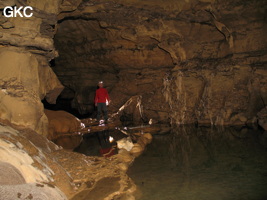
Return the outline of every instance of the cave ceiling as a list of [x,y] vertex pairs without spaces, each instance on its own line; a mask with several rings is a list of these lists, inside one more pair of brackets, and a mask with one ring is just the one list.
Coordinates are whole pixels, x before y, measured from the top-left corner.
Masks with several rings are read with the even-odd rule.
[[[207,0],[199,1],[175,1],[171,0],[165,1],[158,0],[150,1],[131,1],[133,0],[121,1],[65,1],[70,3],[69,4],[78,6],[77,8],[67,12],[61,12],[58,17],[59,22],[55,42],[56,47],[60,54],[59,60],[63,59],[68,63],[75,61],[76,66],[83,67],[93,65],[100,70],[112,72],[128,68],[138,69],[146,67],[153,68],[171,67],[186,60],[194,58],[217,58],[226,56],[242,50],[237,48],[231,51],[233,37],[244,34],[242,28],[242,24],[252,20],[261,14],[264,18],[265,9],[260,7],[263,1],[211,1]],[[252,26],[256,27],[261,25],[255,21]]]
[[[210,36],[213,35],[213,42],[219,42],[224,40],[224,35],[218,31],[212,23],[212,16],[208,10],[211,2],[189,1],[156,1],[82,1],[79,5],[77,0],[71,4],[77,3],[77,9],[59,14],[58,18],[59,22],[57,28],[57,32],[54,39],[56,48],[59,52],[59,56],[56,60],[57,65],[54,69],[59,76],[78,74],[91,73],[95,78],[99,74],[104,72],[116,74],[124,70],[139,72],[143,70],[149,70],[169,69],[174,67],[178,63],[192,57],[197,57],[201,51],[202,45],[196,44],[194,52],[189,46],[197,40],[201,39],[207,46],[211,45]],[[69,69],[67,73],[61,72],[63,67]],[[217,57],[217,52],[213,55]],[[210,53],[205,56],[211,56]]]

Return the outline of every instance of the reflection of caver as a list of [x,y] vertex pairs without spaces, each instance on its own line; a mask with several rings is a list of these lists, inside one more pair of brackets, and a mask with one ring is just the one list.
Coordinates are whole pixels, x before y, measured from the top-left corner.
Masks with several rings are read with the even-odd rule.
[[97,135],[99,141],[100,147],[100,154],[105,157],[109,157],[113,155],[114,155],[115,151],[113,147],[112,146],[112,140],[110,140],[110,135],[108,131],[101,131],[103,132],[98,132]]
[[96,90],[95,101],[95,106],[97,106],[97,120],[99,121],[101,116],[102,110],[104,114],[105,123],[106,121],[106,124],[108,119],[107,110],[107,104],[111,103],[110,102],[109,95],[108,96],[108,91],[104,88],[103,87],[103,81],[101,81],[98,83],[99,89]]

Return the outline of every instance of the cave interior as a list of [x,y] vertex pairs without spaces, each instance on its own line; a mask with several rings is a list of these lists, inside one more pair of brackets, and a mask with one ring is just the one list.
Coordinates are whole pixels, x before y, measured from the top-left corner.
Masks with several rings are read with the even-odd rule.
[[[145,1],[135,5],[131,2],[109,2],[104,4],[93,2],[83,1],[74,12],[60,14],[54,38],[55,47],[60,55],[51,61],[52,68],[65,88],[57,100],[66,105],[80,115],[95,116],[94,98],[97,82],[103,80],[113,102],[109,107],[110,113],[114,113],[130,98],[137,95],[142,96],[142,103],[144,116],[142,120],[146,122],[150,119],[157,123],[192,124],[230,125],[250,124],[255,122],[257,113],[265,107],[266,103],[265,71],[266,59],[266,45],[264,37],[265,26],[265,7],[261,6],[261,1],[236,1],[230,3],[226,1],[217,1],[212,3],[203,1],[193,1],[189,3],[182,1],[153,2]],[[140,121],[132,109],[124,112],[125,118],[130,118],[134,121]]]
[[[176,126],[187,125],[210,127],[237,126],[267,130],[267,43],[266,39],[267,27],[267,5],[266,0],[114,0],[0,0],[0,151],[0,168],[16,167],[12,184],[26,184],[25,191],[35,183],[53,183],[61,192],[46,187],[41,191],[52,195],[51,199],[80,199],[81,191],[98,193],[96,185],[100,186],[106,181],[114,184],[113,193],[102,194],[103,198],[108,196],[112,199],[120,192],[118,199],[131,199],[135,185],[125,174],[132,161],[141,154],[152,139],[151,133],[158,133]],[[84,133],[117,128],[116,126],[134,126],[140,125],[151,128],[137,133],[131,151],[121,151],[110,160],[99,158],[87,157],[63,150],[59,146],[72,150],[80,144]],[[111,100],[108,111],[112,123],[104,127],[95,126],[96,108],[94,104],[95,92],[99,81],[103,81]],[[5,6],[13,8],[31,6],[33,15],[29,17],[4,17]],[[12,199],[12,190],[5,186],[6,194]],[[66,163],[66,158],[73,158],[73,164]],[[98,172],[95,166],[106,166]],[[12,160],[10,155],[19,155]],[[88,163],[94,163],[86,170]],[[112,174],[107,179],[106,174]],[[78,174],[74,169],[79,169]]]

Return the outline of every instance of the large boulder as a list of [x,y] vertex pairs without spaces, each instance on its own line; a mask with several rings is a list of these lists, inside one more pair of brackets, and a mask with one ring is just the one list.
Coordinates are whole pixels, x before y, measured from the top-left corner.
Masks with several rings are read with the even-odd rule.
[[49,139],[55,142],[56,144],[61,146],[66,149],[73,149],[78,146],[81,142],[82,138],[82,136],[80,132],[83,127],[83,123],[77,118],[71,114],[67,112],[63,111],[53,111],[45,109],[45,115],[47,116],[49,123],[48,139]]

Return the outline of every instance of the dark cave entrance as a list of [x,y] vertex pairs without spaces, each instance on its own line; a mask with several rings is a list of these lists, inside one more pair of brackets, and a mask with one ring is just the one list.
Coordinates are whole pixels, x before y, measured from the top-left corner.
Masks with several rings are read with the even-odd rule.
[[94,19],[85,19],[69,17],[63,19],[58,22],[58,30],[54,38],[55,47],[59,53],[58,57],[50,61],[50,65],[64,87],[64,89],[57,99],[56,104],[49,104],[45,99],[42,101],[46,109],[55,110],[64,110],[80,118],[96,117],[96,109],[94,105],[94,97],[98,81],[103,80],[106,88],[110,91],[114,85],[118,80],[117,76],[118,70],[114,68],[114,64],[107,60],[105,56],[108,50],[102,47],[103,43],[107,41],[103,28],[101,28],[98,21]]

